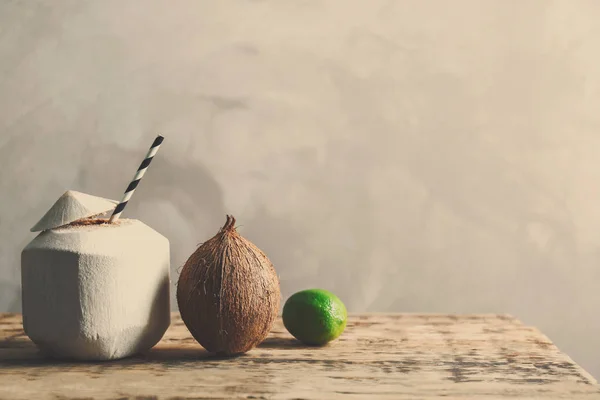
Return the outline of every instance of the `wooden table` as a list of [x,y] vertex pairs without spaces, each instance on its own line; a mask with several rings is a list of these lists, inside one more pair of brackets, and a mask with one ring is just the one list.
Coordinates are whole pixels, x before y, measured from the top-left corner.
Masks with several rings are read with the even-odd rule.
[[177,314],[173,315],[172,326],[159,344],[146,354],[120,361],[91,363],[60,362],[43,359],[22,331],[20,314],[0,314],[0,399],[23,400],[114,399],[182,399],[479,399],[600,399],[600,389],[593,378],[564,354],[543,334],[508,315],[462,315],[372,314],[351,316],[343,336],[322,349],[302,346],[288,334],[279,320],[268,339],[259,347],[240,357],[222,360],[209,355],[193,340]]

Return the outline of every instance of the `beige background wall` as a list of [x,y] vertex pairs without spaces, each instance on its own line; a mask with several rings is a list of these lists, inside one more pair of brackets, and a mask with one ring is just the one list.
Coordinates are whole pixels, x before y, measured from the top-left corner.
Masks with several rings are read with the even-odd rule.
[[67,188],[118,199],[156,133],[165,133],[167,140],[124,214],[144,221],[171,239],[173,274],[198,244],[216,232],[229,212],[238,217],[241,232],[269,254],[281,275],[283,296],[314,285],[336,291],[353,311],[508,312],[542,329],[566,352],[596,376],[600,376],[600,37],[600,2],[567,0],[353,1],[349,0],[215,1],[1,1],[0,9],[0,311],[19,311],[19,250],[34,236],[27,231]]

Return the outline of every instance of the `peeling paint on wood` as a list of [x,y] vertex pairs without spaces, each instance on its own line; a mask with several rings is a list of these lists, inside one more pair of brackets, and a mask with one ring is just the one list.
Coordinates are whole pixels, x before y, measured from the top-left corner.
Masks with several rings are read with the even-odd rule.
[[542,333],[507,315],[366,314],[350,316],[346,331],[339,339],[322,348],[304,346],[290,337],[279,319],[270,336],[259,347],[240,357],[226,358],[211,356],[195,342],[181,321],[179,314],[174,314],[172,326],[159,344],[147,353],[124,360],[93,363],[54,361],[43,358],[22,331],[20,314],[0,314],[0,399],[28,400],[119,399],[343,399],[354,398],[377,399],[503,399],[507,398],[564,399],[600,399],[600,388],[592,377],[564,354]]

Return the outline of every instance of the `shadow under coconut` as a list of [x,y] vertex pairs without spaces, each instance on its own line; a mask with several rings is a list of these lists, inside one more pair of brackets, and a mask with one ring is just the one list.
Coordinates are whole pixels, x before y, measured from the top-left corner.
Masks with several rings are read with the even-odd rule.
[[193,348],[154,348],[145,352],[121,359],[113,360],[94,360],[90,361],[61,358],[56,358],[39,350],[33,345],[26,349],[21,348],[14,352],[13,358],[10,351],[5,351],[0,362],[0,371],[5,367],[37,368],[41,367],[56,371],[67,370],[84,366],[92,368],[98,372],[127,367],[132,368],[149,365],[162,365],[166,366],[200,362],[217,362],[243,358],[245,354],[234,356],[223,356],[210,353],[201,347]]
[[245,356],[245,354],[231,355],[226,355],[211,353],[201,347],[190,347],[178,348],[174,347],[166,348],[157,347],[134,357],[145,362],[160,361],[218,361],[236,359]]
[[322,345],[311,345],[303,343],[298,340],[294,338],[287,338],[271,337],[264,340],[257,348],[262,349],[312,349],[316,348],[327,347],[328,344]]
[[261,357],[265,353],[260,354],[255,352],[258,350],[281,349],[279,350],[288,349],[297,350],[327,347],[329,345],[309,345],[301,342],[294,338],[269,337],[253,349],[245,353],[234,355],[229,355],[217,354],[209,352],[200,346],[188,347],[158,347],[151,349],[146,352],[129,359],[130,361],[136,359],[145,362],[192,361],[206,361],[208,362],[233,360],[240,359]]
[[303,343],[293,338],[283,338],[271,337],[266,339],[260,344],[253,349],[245,353],[234,355],[227,355],[212,353],[199,346],[197,347],[157,347],[134,357],[146,362],[159,361],[157,362],[168,361],[224,361],[251,357],[256,357],[256,350],[264,349],[298,349],[296,350],[318,348],[328,346],[308,345]]
[[[140,366],[146,366],[150,364],[175,367],[195,363],[208,363],[223,362],[248,359],[264,358],[264,353],[256,353],[257,350],[281,349],[298,350],[319,348],[328,346],[317,346],[307,345],[293,338],[268,338],[259,345],[247,353],[229,356],[211,353],[199,346],[189,347],[156,347],[142,353],[118,360],[89,361],[55,358],[38,350],[30,341],[26,343],[0,342],[4,350],[3,359],[0,363],[0,371],[5,367],[37,368],[41,367],[57,371],[68,370],[86,365],[94,369],[96,373],[125,367],[134,369]],[[10,357],[12,349],[15,357]]]

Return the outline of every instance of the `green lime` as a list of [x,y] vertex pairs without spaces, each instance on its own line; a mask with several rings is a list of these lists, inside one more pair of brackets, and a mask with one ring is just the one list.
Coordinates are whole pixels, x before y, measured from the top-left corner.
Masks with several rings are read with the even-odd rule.
[[315,345],[323,345],[339,337],[346,327],[347,317],[347,311],[345,306],[341,300],[335,295],[328,291],[320,289],[310,289],[298,292],[289,297],[284,306],[282,315],[284,325],[289,332],[297,339],[306,344]]

